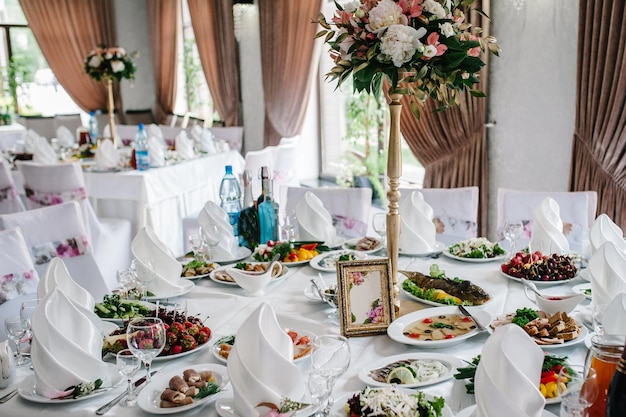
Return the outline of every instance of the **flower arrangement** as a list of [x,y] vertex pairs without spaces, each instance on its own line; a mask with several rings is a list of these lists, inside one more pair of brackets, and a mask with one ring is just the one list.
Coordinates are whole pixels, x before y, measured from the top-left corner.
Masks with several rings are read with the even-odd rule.
[[134,79],[134,75],[136,67],[131,58],[127,53],[124,48],[118,47],[107,47],[101,44],[99,47],[91,51],[85,59],[84,64],[85,70],[88,75],[99,82],[108,79],[120,81],[123,79]]
[[[475,0],[352,0],[342,5],[335,0],[337,9],[329,24],[321,12],[317,21],[323,28],[315,37],[324,37],[324,42],[330,46],[330,53],[335,65],[326,76],[341,85],[351,74],[354,90],[377,94],[380,90],[384,77],[390,82],[391,92],[409,95],[420,104],[430,97],[446,106],[458,103],[457,92],[467,89],[473,96],[484,96],[483,92],[473,89],[474,84],[479,82],[478,73],[485,63],[480,56],[486,49],[498,56],[499,47],[495,38],[491,36],[481,38],[482,28],[471,26],[465,19],[465,11]],[[419,115],[419,109],[412,105],[412,110]]]

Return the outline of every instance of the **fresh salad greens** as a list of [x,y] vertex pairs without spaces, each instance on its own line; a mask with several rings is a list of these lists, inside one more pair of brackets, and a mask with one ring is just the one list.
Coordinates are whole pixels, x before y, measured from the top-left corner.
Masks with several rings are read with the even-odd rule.
[[449,247],[449,251],[452,255],[464,258],[484,259],[489,258],[494,258],[505,253],[504,249],[501,248],[498,243],[494,243],[485,238],[479,237],[481,238],[471,238],[454,244]]
[[104,295],[102,302],[95,304],[94,311],[100,318],[119,319],[127,319],[137,317],[141,317],[150,314],[151,309],[137,301],[121,299],[120,294],[112,294],[110,295]]
[[536,311],[530,308],[522,308],[516,310],[515,316],[512,320],[512,323],[519,325],[520,327],[524,327],[528,323],[533,320],[539,317]]

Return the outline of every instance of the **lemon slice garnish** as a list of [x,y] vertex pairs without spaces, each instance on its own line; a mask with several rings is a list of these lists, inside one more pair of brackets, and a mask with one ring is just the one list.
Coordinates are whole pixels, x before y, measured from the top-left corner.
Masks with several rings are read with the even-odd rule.
[[414,384],[416,381],[412,371],[405,367],[397,367],[392,370],[388,375],[386,379],[386,383],[397,384]]

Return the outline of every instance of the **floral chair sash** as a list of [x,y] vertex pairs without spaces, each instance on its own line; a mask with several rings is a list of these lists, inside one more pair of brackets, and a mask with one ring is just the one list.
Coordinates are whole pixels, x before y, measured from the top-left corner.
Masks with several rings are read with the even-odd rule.
[[23,295],[37,292],[38,280],[38,276],[35,270],[27,270],[27,271],[12,273],[0,276],[0,305],[7,301]]
[[18,198],[17,197],[17,191],[15,186],[13,185],[9,185],[9,186],[2,188],[0,188],[0,202],[10,199]]
[[49,262],[52,258],[57,257],[65,259],[85,255],[89,250],[89,241],[87,236],[81,236],[68,238],[64,241],[55,241],[43,243],[32,246],[30,250],[35,264],[40,265]]
[[335,227],[337,235],[350,238],[361,237],[367,234],[368,229],[368,225],[362,221],[351,217],[339,215],[332,215],[333,226]]
[[76,189],[62,192],[46,192],[33,189],[24,184],[25,194],[28,199],[42,206],[48,206],[60,204],[65,202],[83,200],[87,198],[86,188],[82,187]]

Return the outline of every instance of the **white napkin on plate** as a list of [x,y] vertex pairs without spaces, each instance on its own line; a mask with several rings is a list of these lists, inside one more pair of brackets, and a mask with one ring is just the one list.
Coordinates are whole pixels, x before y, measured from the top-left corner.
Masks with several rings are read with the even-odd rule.
[[227,213],[218,205],[212,201],[208,201],[198,215],[198,225],[207,232],[214,228],[211,226],[216,226],[219,237],[219,244],[214,250],[215,254],[215,258],[222,259],[232,259],[238,248],[238,239],[234,236],[234,232]]
[[59,126],[57,129],[56,134],[57,139],[60,145],[64,147],[69,148],[73,147],[75,143],[75,136],[67,127],[63,126]]
[[602,320],[602,326],[603,330],[606,334],[619,335],[626,335],[626,292],[622,292],[613,298],[613,300],[609,303],[604,312]]
[[410,195],[401,202],[399,209],[401,220],[400,243],[400,248],[403,252],[412,253],[428,253],[434,251],[436,244],[436,227],[433,221],[434,213],[432,207],[424,201],[423,194],[418,191],[413,191]]
[[157,137],[151,136],[148,141],[148,151],[150,162],[150,167],[161,167],[165,165],[165,148],[162,143]]
[[605,241],[612,241],[620,251],[626,252],[626,242],[624,238],[622,229],[616,224],[615,224],[607,214],[600,214],[594,221],[590,229],[589,236],[592,252],[594,252],[600,248]]
[[164,138],[164,136],[161,128],[157,125],[153,123],[154,124],[150,124],[147,128],[147,131],[149,136],[154,137],[160,142],[163,148],[167,148],[167,144]]
[[331,246],[337,237],[335,226],[333,226],[332,217],[320,199],[314,194],[310,192],[306,192],[296,205],[296,216],[298,221],[300,240],[307,241],[321,241]]
[[[181,262],[176,260],[170,249],[161,241],[151,228],[147,227],[143,227],[136,235],[131,244],[131,251],[137,265],[137,274],[145,274],[152,273],[156,276],[147,286],[147,290],[160,297],[166,297],[173,294],[177,294],[184,289],[180,284],[182,268]],[[148,268],[151,263],[152,269]]]
[[95,153],[95,159],[96,167],[100,170],[109,170],[113,168],[116,168],[120,161],[120,155],[118,150],[114,147],[113,142],[109,139],[101,140]]
[[98,379],[103,379],[105,386],[112,384],[108,379],[110,365],[102,361],[102,334],[95,324],[102,321],[91,311],[85,311],[73,303],[68,296],[60,288],[56,288],[40,301],[33,315],[32,322],[33,337],[31,347],[31,357],[33,364],[36,382],[35,387],[37,394],[49,398],[54,398],[59,396],[70,387],[80,383],[92,382]]
[[481,353],[481,359],[476,371],[475,383],[477,410],[476,417],[540,417],[545,405],[545,399],[539,390],[539,384],[544,355],[541,349],[518,325],[508,325],[498,327],[485,343]]
[[47,139],[41,136],[36,137],[34,142],[33,161],[38,163],[45,164],[59,164],[59,159],[57,154],[50,144]]
[[190,159],[194,157],[195,153],[193,147],[193,140],[189,139],[185,131],[183,130],[176,136],[175,143],[175,149],[178,154],[184,159]]
[[298,366],[293,363],[293,343],[279,324],[272,307],[264,301],[242,324],[236,334],[236,341],[229,355],[227,367],[234,394],[234,405],[237,416],[256,417],[260,415],[255,406],[262,402],[269,402],[280,405],[281,400],[288,398],[299,401],[305,392],[305,379],[303,373]]
[[588,267],[592,291],[592,298],[591,305],[608,304],[616,294],[626,292],[626,253],[619,250],[613,242],[607,240],[599,249],[594,252],[589,260]]
[[85,310],[93,312],[95,302],[93,296],[84,288],[77,283],[71,276],[65,264],[61,258],[55,257],[50,262],[44,274],[40,279],[37,289],[37,298],[43,298],[57,289],[60,290],[72,300],[72,302],[81,307]]
[[545,254],[549,254],[553,253],[562,254],[569,253],[570,249],[568,240],[563,233],[563,223],[560,216],[560,208],[558,204],[554,199],[548,197],[543,200],[539,206],[535,209],[531,234],[530,247],[532,251],[540,251]]
[[[102,136],[105,138],[111,138],[110,128],[110,124],[106,124],[103,130]],[[120,143],[121,145],[122,141],[121,138],[117,129],[116,130],[116,135],[117,143]]]
[[191,135],[198,147],[201,151],[206,152],[210,154],[216,153],[216,147],[214,138],[212,133],[209,129],[204,129],[200,126],[196,125],[191,130]]

